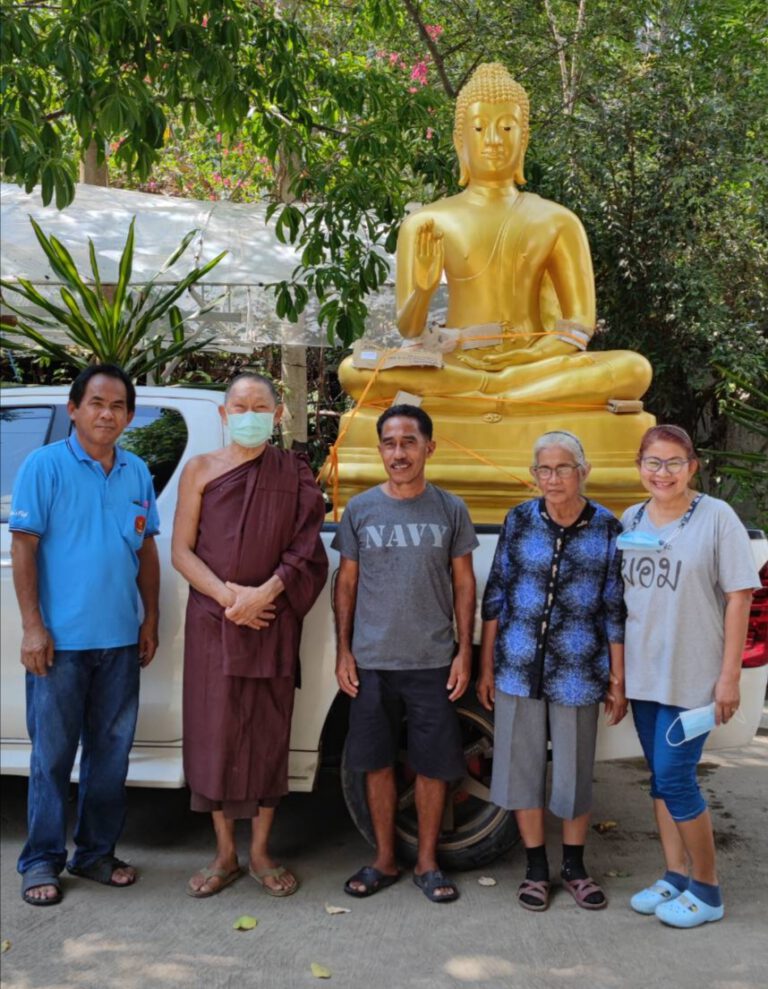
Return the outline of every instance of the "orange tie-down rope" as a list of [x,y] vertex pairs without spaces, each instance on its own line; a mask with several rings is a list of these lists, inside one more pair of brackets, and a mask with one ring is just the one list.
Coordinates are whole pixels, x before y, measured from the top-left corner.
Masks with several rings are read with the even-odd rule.
[[501,333],[463,336],[460,331],[455,340],[455,349],[465,342],[490,341],[497,341],[518,340],[522,338],[543,337],[554,335],[559,338],[568,337],[580,351],[584,348],[583,338],[563,327],[563,329],[528,332],[519,334],[503,329]]
[[528,488],[535,489],[536,485],[527,479],[522,478],[506,469],[489,458],[482,455],[445,436],[440,436],[436,435],[435,439],[441,442],[446,442],[452,446],[484,464],[492,467],[511,478],[518,483]]
[[338,522],[339,476],[338,451],[344,440],[355,417],[364,406],[367,395],[379,374],[386,359],[399,348],[394,348],[383,352],[366,385],[358,401],[352,410],[344,427],[340,432],[336,440],[329,450],[328,458],[319,471],[316,478],[318,482],[324,481],[331,484],[332,490],[333,518],[334,522]]
[[[317,474],[316,480],[331,485],[334,523],[339,519],[339,465],[338,452],[345,439],[353,420],[362,408],[373,408],[383,411],[392,403],[385,404],[377,402],[366,403],[365,399],[383,368],[383,364],[391,354],[400,352],[401,348],[393,348],[383,351],[360,397],[349,414],[349,418],[329,451],[327,459]],[[485,400],[496,405],[516,405],[539,406],[562,409],[600,410],[605,408],[605,404],[566,402],[547,400],[515,399],[495,396],[474,395],[472,401]],[[517,482],[530,488],[536,487],[531,482],[514,474],[492,460],[444,436],[436,436],[440,442],[446,442],[477,460],[496,469]],[[451,395],[442,395],[438,393],[430,396],[432,398],[449,398],[460,405],[463,396]],[[554,335],[554,331],[542,331],[528,336],[543,336]],[[499,335],[491,337],[475,337],[470,339],[499,339]]]

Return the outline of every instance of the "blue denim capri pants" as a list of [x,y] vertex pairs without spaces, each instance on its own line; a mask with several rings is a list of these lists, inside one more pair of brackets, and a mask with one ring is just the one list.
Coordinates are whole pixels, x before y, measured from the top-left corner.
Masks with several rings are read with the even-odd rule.
[[[631,703],[634,722],[645,757],[651,771],[651,797],[663,800],[673,820],[683,822],[695,819],[707,809],[707,804],[699,788],[696,771],[708,733],[687,741],[681,741],[684,737],[679,723],[669,730],[679,715],[685,708],[648,701],[632,699]],[[672,743],[683,743],[670,746],[667,736],[668,732]]]

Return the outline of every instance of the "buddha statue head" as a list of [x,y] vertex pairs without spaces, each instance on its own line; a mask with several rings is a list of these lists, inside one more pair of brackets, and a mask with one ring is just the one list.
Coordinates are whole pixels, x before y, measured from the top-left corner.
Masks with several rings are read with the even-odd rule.
[[529,135],[529,101],[525,89],[514,80],[505,67],[499,63],[484,63],[476,69],[457,97],[453,138],[460,165],[459,185],[466,186],[471,178],[504,179],[507,171],[510,179],[519,185],[525,184],[523,166]]

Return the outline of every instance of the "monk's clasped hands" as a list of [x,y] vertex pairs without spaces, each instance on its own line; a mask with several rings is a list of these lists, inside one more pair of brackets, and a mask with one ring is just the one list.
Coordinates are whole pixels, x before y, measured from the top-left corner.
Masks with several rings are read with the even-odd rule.
[[256,629],[266,628],[275,616],[275,606],[268,592],[262,587],[249,587],[226,581],[226,587],[235,594],[235,600],[225,609],[224,614],[227,619],[237,625],[246,626]]

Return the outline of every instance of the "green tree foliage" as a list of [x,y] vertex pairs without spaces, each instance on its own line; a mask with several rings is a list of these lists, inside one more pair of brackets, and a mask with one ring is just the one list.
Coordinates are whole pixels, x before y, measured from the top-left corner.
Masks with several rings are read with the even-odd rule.
[[[238,0],[159,0],[65,0],[54,9],[4,1],[3,58],[10,67],[4,92],[3,155],[6,176],[29,184],[41,180],[48,196],[91,139],[114,142],[114,163],[128,180],[170,182],[178,160],[190,195],[272,195],[278,236],[298,247],[302,262],[294,278],[274,287],[278,314],[294,320],[314,296],[330,337],[348,343],[363,332],[368,294],[377,290],[388,273],[375,245],[393,247],[407,204],[458,192],[451,132],[454,95],[481,60],[502,60],[530,92],[532,110],[527,189],[572,207],[587,226],[595,262],[602,335],[596,346],[638,349],[650,359],[656,374],[647,404],[659,417],[683,423],[712,449],[727,446],[719,394],[727,372],[758,383],[768,375],[766,286],[768,282],[768,61],[765,57],[768,14],[759,0],[450,0],[283,0],[279,5]],[[163,159],[163,141],[175,151]]]
[[119,139],[118,159],[141,176],[148,175],[163,144],[169,109],[178,112],[187,123],[194,117],[204,123],[213,118],[223,127],[233,129],[243,120],[249,109],[248,87],[238,80],[239,49],[246,45],[248,22],[247,5],[238,0],[66,0],[56,3],[33,3],[2,0],[1,54],[4,71],[2,95],[2,154],[4,175],[30,189],[40,181],[45,203],[54,196],[60,209],[73,200],[76,163],[93,139],[102,158],[107,141]]

